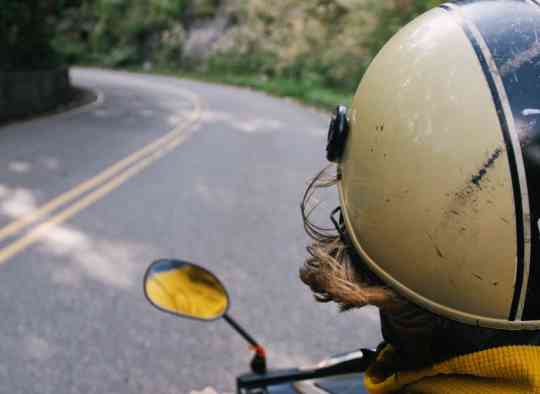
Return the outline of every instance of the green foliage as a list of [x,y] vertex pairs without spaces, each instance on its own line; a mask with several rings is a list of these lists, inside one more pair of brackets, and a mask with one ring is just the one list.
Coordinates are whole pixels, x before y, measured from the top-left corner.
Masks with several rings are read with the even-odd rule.
[[[236,15],[240,28],[236,37],[234,49],[211,56],[207,65],[207,72],[236,83],[247,84],[269,91],[300,98],[316,104],[326,105],[326,101],[319,97],[351,96],[373,57],[390,37],[413,18],[443,2],[438,0],[289,0],[274,4],[270,8],[265,0],[251,0],[243,3],[243,8]],[[281,81],[277,86],[270,81]],[[291,89],[283,85],[285,80]]]
[[188,15],[191,18],[204,18],[213,17],[215,14],[220,2],[219,0],[191,0]]
[[169,18],[178,19],[183,17],[187,5],[185,0],[153,0],[152,2],[155,12],[159,15],[164,18]]
[[[306,81],[331,88],[353,93],[372,58],[389,38],[402,26],[419,14],[440,2],[436,0],[288,0],[274,3],[269,8],[267,0],[251,0],[243,3],[242,12],[238,12],[239,30],[234,38],[235,44],[235,67],[241,71],[284,78],[290,80]],[[253,58],[262,65],[259,70],[252,70]],[[269,61],[259,61],[259,56],[265,56]],[[242,71],[242,61],[245,66]]]
[[50,44],[53,32],[50,28],[50,19],[59,3],[53,1],[27,0],[23,1],[17,0],[3,0],[0,16],[0,70],[6,71],[49,68],[54,66],[60,61]]
[[390,7],[381,4],[380,0],[372,0],[371,6],[378,20],[376,27],[366,39],[366,43],[371,57],[375,56],[385,43],[403,26],[414,18],[430,9],[445,2],[441,0],[411,0],[403,3],[401,7],[397,5]]
[[218,53],[210,57],[207,61],[207,71],[212,74],[223,73],[230,75],[254,75],[259,74],[268,77],[274,76],[274,67],[276,62],[276,58],[274,54],[270,53],[257,52],[246,56],[245,54],[233,51],[229,51],[225,53]]
[[[283,0],[269,5],[268,0],[64,0],[63,16],[57,20],[57,33],[52,44],[61,51],[68,62],[98,64],[113,67],[139,67],[148,62],[161,69],[168,68],[196,71],[225,81],[254,86],[279,94],[286,94],[316,103],[325,102],[317,97],[351,96],[373,57],[393,34],[417,15],[441,3],[441,0]],[[184,49],[189,29],[197,26],[197,22],[211,22],[220,9],[220,16],[225,12],[228,22],[226,31],[218,33],[217,41],[211,43],[200,52],[205,54],[199,58],[191,58]]]
[[161,63],[179,61],[184,37],[181,19],[184,14],[187,4],[185,0],[84,0],[81,5],[65,11],[69,16],[60,21],[54,45],[66,56],[68,62],[97,63],[112,67],[133,65],[148,61]]

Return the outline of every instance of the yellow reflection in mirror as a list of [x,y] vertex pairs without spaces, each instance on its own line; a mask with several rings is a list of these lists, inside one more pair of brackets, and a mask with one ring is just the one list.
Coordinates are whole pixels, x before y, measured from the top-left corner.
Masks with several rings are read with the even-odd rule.
[[212,320],[222,316],[228,307],[228,298],[225,290],[217,278],[207,271],[200,267],[185,263],[177,264],[164,260],[152,266],[146,279],[145,287],[148,298],[157,306],[164,310],[185,316],[208,320]]

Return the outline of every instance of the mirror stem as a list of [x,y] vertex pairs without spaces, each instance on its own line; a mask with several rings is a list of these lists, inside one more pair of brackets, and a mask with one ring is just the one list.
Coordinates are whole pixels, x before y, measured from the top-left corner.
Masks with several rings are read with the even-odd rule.
[[263,347],[255,341],[255,339],[248,334],[234,319],[227,314],[224,314],[223,317],[251,346],[255,354],[253,359],[251,363],[251,368],[253,372],[259,374],[263,374],[267,372],[266,365],[266,353]]
[[224,314],[223,317],[247,342],[254,348],[262,347],[240,326],[232,317],[231,317],[227,314]]

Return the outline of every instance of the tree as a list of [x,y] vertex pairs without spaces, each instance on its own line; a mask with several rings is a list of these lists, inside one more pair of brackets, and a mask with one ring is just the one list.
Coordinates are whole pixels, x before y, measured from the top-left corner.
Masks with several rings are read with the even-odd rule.
[[57,10],[58,5],[56,1],[32,0],[3,0],[0,15],[0,70],[8,71],[49,68],[58,64],[59,58],[51,46],[51,40],[53,36],[53,32],[50,26],[51,19]]

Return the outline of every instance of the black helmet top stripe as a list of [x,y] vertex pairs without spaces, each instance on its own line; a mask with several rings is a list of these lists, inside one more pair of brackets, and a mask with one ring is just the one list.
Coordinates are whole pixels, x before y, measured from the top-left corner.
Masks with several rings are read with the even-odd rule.
[[[540,78],[540,35],[538,31],[540,27],[540,6],[531,0],[489,0],[473,2],[466,0],[440,6],[458,18],[472,44],[481,64],[493,97],[503,132],[508,154],[514,193],[514,204],[516,212],[517,246],[518,250],[515,285],[510,320],[540,320],[540,238],[538,224],[540,217]],[[486,18],[486,3],[491,14]],[[485,7],[477,7],[480,2]]]

